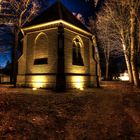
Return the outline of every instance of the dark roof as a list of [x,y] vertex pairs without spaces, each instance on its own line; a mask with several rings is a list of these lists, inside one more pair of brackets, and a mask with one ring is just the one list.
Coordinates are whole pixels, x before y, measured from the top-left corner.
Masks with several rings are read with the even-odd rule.
[[41,14],[35,18],[30,22],[26,25],[23,27],[27,27],[37,25],[44,23],[50,22],[53,21],[60,20],[60,19],[65,21],[82,29],[88,32],[91,32],[88,30],[89,29],[85,27],[71,12],[60,2],[55,2],[54,4]]

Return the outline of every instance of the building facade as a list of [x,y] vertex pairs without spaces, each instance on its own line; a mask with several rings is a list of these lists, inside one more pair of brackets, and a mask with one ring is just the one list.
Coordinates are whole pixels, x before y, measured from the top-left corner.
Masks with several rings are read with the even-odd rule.
[[[92,35],[85,26],[76,19],[61,3],[57,2],[41,15],[39,16],[22,29],[23,34],[24,32],[23,45],[23,52],[18,62],[18,68],[17,85],[22,86],[40,88],[49,88],[56,89],[60,90],[68,88],[75,88],[82,89],[86,87],[92,87],[97,84],[97,77],[95,55],[95,50],[92,39]],[[52,13],[57,15],[49,15]]]

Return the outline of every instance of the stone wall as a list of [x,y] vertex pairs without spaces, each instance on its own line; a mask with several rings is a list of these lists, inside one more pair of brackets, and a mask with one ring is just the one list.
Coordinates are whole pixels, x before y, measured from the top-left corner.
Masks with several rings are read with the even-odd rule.
[[[90,68],[91,58],[92,60],[91,54],[89,50],[91,49],[91,45],[90,41],[88,37],[81,35],[83,34],[78,34],[69,30],[65,29],[65,69],[66,77],[67,87],[74,88],[80,88],[89,87],[90,85],[90,79],[92,83],[93,81],[93,77],[91,80],[90,74],[93,73],[92,70],[94,68]],[[72,62],[72,52],[73,40],[75,37],[79,37],[82,41],[83,42],[83,46],[81,48],[81,52],[84,64],[84,66],[73,65]],[[94,65],[91,67],[95,67],[94,64],[95,63],[91,63]],[[94,61],[93,59],[92,61]]]
[[[24,41],[23,54],[19,60],[18,76],[17,80],[17,84],[21,86],[21,85],[30,86],[45,87],[45,86],[48,87],[47,85],[49,85],[49,87],[54,87],[55,85],[56,70],[57,62],[57,28],[52,28],[54,29],[49,29],[37,32],[34,32],[28,33],[24,39]],[[37,49],[41,47],[42,47],[43,42],[39,44],[38,42],[38,46],[35,46],[35,41],[39,34],[42,34],[40,33],[46,34],[47,40],[46,48],[42,48],[42,52],[45,54],[47,54],[45,57],[47,57],[48,61],[48,63],[46,64],[39,64],[35,65],[34,62],[36,58],[41,58],[45,55],[40,56],[42,55],[35,53],[35,47],[39,47]],[[35,76],[38,75],[40,76]],[[45,40],[44,42],[46,42]]]
[[[51,28],[53,29],[48,29],[41,31],[31,32],[27,33],[24,39],[23,55],[20,57],[19,61],[18,74],[17,81],[17,85],[22,86],[34,87],[41,88],[55,88],[56,84],[57,65],[57,61],[58,35],[58,28]],[[92,56],[93,56],[92,51],[92,46],[91,42],[89,38],[83,35],[64,28],[64,38],[65,68],[64,68],[66,79],[66,87],[69,88],[77,88],[81,89],[85,87],[93,86],[96,81],[95,70],[95,62]],[[76,36],[77,37],[82,41],[81,54],[83,59],[84,65],[74,65],[72,64],[73,40]],[[43,57],[47,58],[47,64],[35,64],[35,59],[41,58]],[[36,43],[41,35],[42,35],[40,43]],[[46,48],[45,45],[45,41],[46,43]]]

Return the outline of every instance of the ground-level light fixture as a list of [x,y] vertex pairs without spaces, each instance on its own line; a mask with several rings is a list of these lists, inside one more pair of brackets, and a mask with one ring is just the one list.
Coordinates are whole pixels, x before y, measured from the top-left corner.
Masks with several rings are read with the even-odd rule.
[[80,90],[84,90],[84,77],[82,76],[73,76],[72,79],[73,87]]

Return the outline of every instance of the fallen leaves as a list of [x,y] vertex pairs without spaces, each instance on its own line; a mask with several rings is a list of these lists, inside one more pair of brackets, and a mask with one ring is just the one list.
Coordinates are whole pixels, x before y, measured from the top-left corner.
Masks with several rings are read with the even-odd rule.
[[[140,104],[139,99],[139,91],[136,96],[136,92],[133,87],[134,95],[131,88],[132,94],[128,94],[128,89],[126,93],[119,90],[124,86],[119,87],[119,83],[115,89],[115,82],[110,84],[114,84],[108,88],[104,87],[99,89],[87,89],[83,91],[78,92],[73,90],[63,94],[54,93],[50,91],[41,90],[35,91],[39,94],[34,94],[32,90],[14,89],[8,89],[3,90],[3,95],[1,92],[0,101],[0,139],[18,139],[22,140],[26,139],[53,140],[85,140],[107,139],[122,139],[129,138],[129,136],[125,136],[129,133],[131,134],[130,136],[134,138],[138,138],[139,121],[139,108]],[[125,84],[124,87],[128,87]]]

